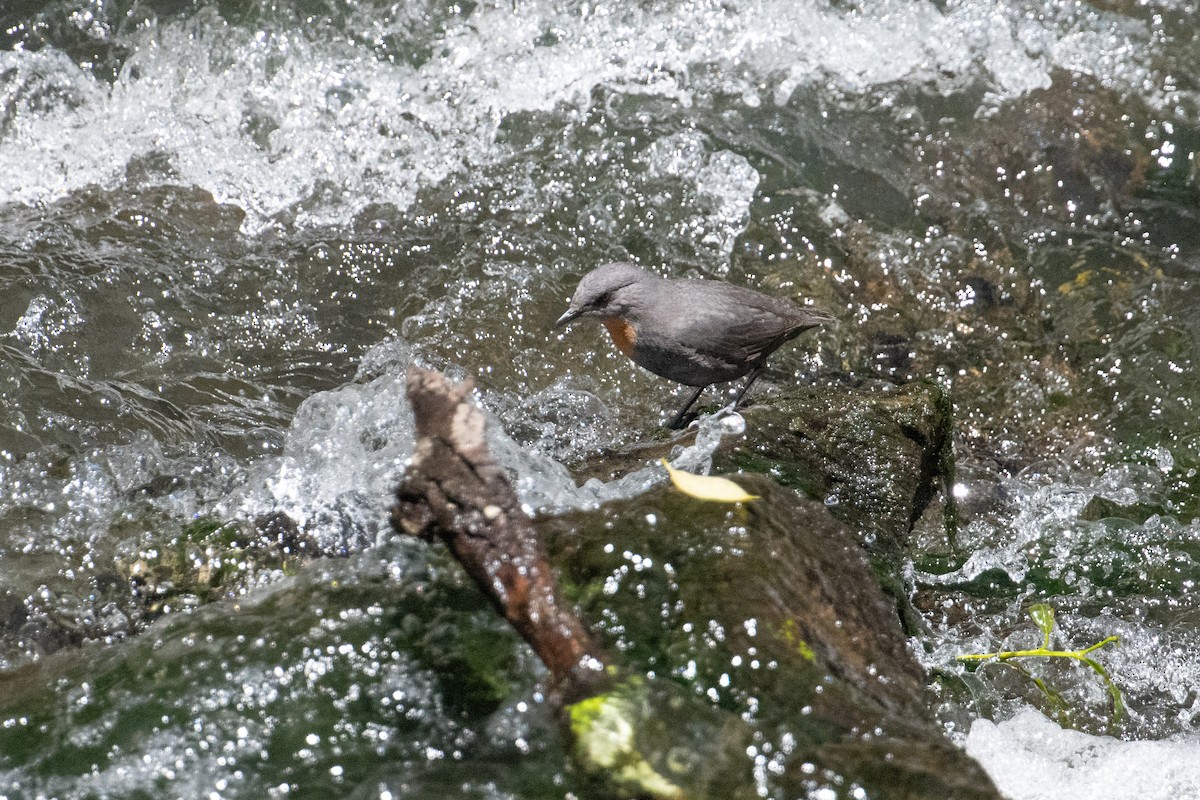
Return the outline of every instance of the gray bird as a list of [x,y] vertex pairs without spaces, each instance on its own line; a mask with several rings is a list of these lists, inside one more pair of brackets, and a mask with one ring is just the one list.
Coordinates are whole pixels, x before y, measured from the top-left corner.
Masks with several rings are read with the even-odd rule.
[[708,385],[730,381],[749,374],[749,378],[727,410],[733,411],[764,368],[767,357],[784,343],[810,329],[834,321],[833,316],[738,286],[713,280],[676,280],[660,278],[630,263],[616,262],[600,266],[582,277],[567,310],[554,324],[555,329],[579,318],[596,318],[606,327],[618,349],[642,367],[659,376],[697,388],[668,426],[681,428],[688,411]]

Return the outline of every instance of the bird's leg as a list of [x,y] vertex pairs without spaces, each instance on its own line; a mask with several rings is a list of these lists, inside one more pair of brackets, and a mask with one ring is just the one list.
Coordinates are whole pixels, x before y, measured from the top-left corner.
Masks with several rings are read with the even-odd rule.
[[764,370],[765,366],[765,361],[754,368],[750,373],[748,379],[732,402],[723,409],[721,413],[731,414],[735,412],[740,402],[745,395]]
[[700,385],[668,425],[668,429],[678,429],[683,427],[683,422],[688,411],[691,407],[699,398],[706,387]]

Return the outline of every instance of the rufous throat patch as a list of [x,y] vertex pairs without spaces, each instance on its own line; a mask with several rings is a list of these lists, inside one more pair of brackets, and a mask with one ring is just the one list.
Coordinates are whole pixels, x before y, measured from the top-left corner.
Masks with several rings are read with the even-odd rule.
[[635,328],[623,319],[619,317],[610,317],[602,320],[617,348],[628,357],[632,358],[633,348],[636,343],[637,335]]

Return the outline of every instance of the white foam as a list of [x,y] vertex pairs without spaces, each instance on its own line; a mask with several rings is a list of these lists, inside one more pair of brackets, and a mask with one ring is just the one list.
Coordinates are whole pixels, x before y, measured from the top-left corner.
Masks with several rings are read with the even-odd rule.
[[1200,797],[1200,736],[1188,735],[1161,741],[1126,741],[1062,728],[1036,711],[1028,710],[998,724],[984,719],[974,722],[966,741],[966,752],[980,762],[1005,796],[1013,800],[1058,800],[1065,797],[1085,797],[1091,800],[1171,800]]
[[[147,23],[120,38],[133,52],[111,87],[52,50],[0,52],[0,71],[12,76],[0,90],[5,114],[0,141],[0,203],[49,201],[91,184],[119,185],[131,159],[151,153],[166,154],[179,180],[245,209],[248,233],[281,219],[303,225],[341,224],[372,202],[408,206],[421,188],[508,157],[509,151],[495,139],[500,122],[513,114],[585,105],[598,85],[618,93],[666,96],[690,106],[697,95],[730,92],[751,109],[769,99],[784,104],[798,88],[812,84],[855,95],[904,81],[946,94],[984,82],[991,106],[1046,85],[1058,67],[1098,76],[1109,85],[1152,94],[1156,85],[1145,55],[1152,33],[1144,22],[1093,9],[1084,15],[1074,3],[1044,2],[1034,8],[999,2],[951,2],[941,11],[933,3],[881,0],[867,14],[814,2],[771,0],[734,4],[712,0],[663,9],[504,1],[481,5],[466,18],[451,18],[441,33],[430,27],[429,58],[417,66],[380,59],[370,43],[382,37],[410,35],[411,19],[350,19],[365,30],[348,37],[321,37],[283,27],[258,30],[230,25],[211,9],[165,24]],[[750,166],[731,153],[710,155],[697,174],[701,190],[729,200],[716,215],[739,217],[758,180]],[[730,243],[720,237],[712,243],[722,253]]]

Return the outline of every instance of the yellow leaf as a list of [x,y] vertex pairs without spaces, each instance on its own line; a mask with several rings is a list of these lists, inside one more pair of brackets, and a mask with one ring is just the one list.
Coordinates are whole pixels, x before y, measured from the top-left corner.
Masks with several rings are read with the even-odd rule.
[[725,478],[699,475],[673,468],[664,457],[661,461],[666,468],[675,487],[684,493],[697,499],[721,502],[746,502],[757,499],[758,496],[748,494],[737,484]]

